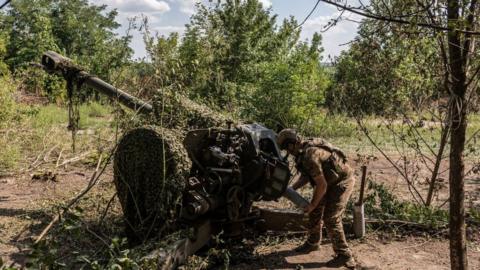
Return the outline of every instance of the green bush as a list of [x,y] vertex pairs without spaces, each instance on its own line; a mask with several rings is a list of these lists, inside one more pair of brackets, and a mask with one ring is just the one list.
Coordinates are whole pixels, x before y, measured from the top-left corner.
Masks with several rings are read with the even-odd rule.
[[14,115],[16,110],[16,103],[14,97],[14,92],[16,88],[15,85],[8,76],[0,77],[0,127],[7,125]]
[[0,152],[0,172],[6,172],[10,170],[18,168],[18,162],[21,158],[21,150],[19,145],[15,143],[11,143],[13,139],[9,136],[4,135],[0,137],[0,148],[2,149]]
[[0,76],[0,150],[0,172],[16,168],[21,156],[21,150],[19,145],[15,141],[18,137],[14,128],[16,127],[21,109],[20,105],[16,103],[15,98],[16,83],[12,81],[8,75]]
[[[6,10],[1,12],[0,19],[0,60],[4,59],[10,70],[15,72],[23,78],[26,90],[45,96],[52,102],[62,101],[64,97],[64,81],[59,77],[47,74],[38,68],[29,66],[29,62],[39,62],[42,54],[48,50],[56,51],[72,59],[91,73],[110,81],[113,71],[123,66],[134,50],[128,47],[131,36],[120,36],[114,32],[121,25],[116,22],[117,10],[111,10],[105,5],[97,5],[91,1],[79,0],[18,0],[12,2]],[[87,88],[84,93],[86,98],[90,98],[94,92]],[[2,64],[0,64],[0,74],[2,71]]]
[[57,104],[61,104],[65,102],[66,98],[66,84],[63,78],[55,75],[49,74],[42,70],[35,67],[23,67],[15,70],[15,74],[14,75],[17,80],[20,81],[21,90],[26,93],[33,94],[37,96],[46,97],[49,101]]
[[9,72],[7,64],[3,62],[7,49],[6,51],[6,46],[8,42],[6,35],[4,33],[0,33],[0,77],[1,77],[9,75],[10,72]]
[[327,91],[326,98],[326,103],[331,111],[347,113],[351,115],[369,114],[384,115],[392,115],[411,110],[431,109],[431,101],[441,97],[442,81],[437,78],[443,74],[439,63],[438,54],[434,41],[428,38],[419,38],[413,41],[403,39],[394,33],[389,34],[384,31],[373,31],[377,26],[375,21],[365,20],[360,25],[360,38],[352,43],[349,50],[341,54],[336,60],[336,70],[333,76],[333,83]]
[[381,219],[384,220],[400,220],[418,223],[433,228],[437,228],[445,226],[448,224],[448,219],[449,215],[447,210],[431,207],[426,207],[422,205],[406,201],[400,201],[382,184],[377,183],[371,180],[369,183],[370,194],[365,198],[365,213],[368,217]]

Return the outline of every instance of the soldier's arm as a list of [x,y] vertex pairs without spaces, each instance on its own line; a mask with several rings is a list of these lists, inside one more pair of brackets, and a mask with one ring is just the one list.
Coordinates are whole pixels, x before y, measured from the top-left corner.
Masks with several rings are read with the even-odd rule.
[[322,150],[315,148],[311,148],[306,151],[304,161],[304,166],[306,170],[312,178],[315,183],[315,188],[313,192],[313,196],[310,205],[306,212],[310,211],[317,207],[324,196],[326,192],[327,188],[327,183],[322,170],[321,161],[323,154]]
[[292,187],[295,191],[296,190],[304,186],[308,183],[308,177],[300,173],[293,184],[292,183]]
[[324,196],[326,192],[327,188],[327,183],[325,178],[322,173],[313,178],[314,182],[316,183],[311,202],[312,207],[317,207]]

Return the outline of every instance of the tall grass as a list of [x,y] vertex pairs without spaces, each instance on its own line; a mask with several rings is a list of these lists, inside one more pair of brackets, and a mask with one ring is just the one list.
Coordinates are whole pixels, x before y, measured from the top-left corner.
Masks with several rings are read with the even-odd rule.
[[14,82],[9,78],[5,76],[0,76],[0,127],[4,127],[4,126],[8,125],[14,116],[15,112],[15,107],[14,92],[16,88]]
[[[63,126],[68,124],[68,108],[58,106],[53,104],[51,104],[44,106],[30,108],[33,113],[29,113],[33,116],[29,118],[34,128],[44,128],[59,125]],[[93,103],[83,104],[79,106],[80,119],[79,122],[80,129],[104,127],[106,122],[111,115],[112,107],[108,105],[104,105],[94,102]]]
[[[413,132],[417,132],[422,136],[420,149],[428,154],[431,148],[434,151],[438,151],[441,134],[441,125],[437,122],[427,121],[422,125],[415,127],[416,131],[412,132],[409,125],[405,123],[403,118],[393,119],[385,119],[381,117],[371,116],[364,119],[364,125],[368,131],[368,135],[384,152],[394,153],[404,149],[408,152],[413,150],[412,146],[416,143],[414,139]],[[322,137],[342,148],[348,152],[360,152],[364,154],[374,154],[378,152],[365,135],[359,128],[355,119],[339,114],[333,115],[324,111],[320,111],[312,116],[309,122],[304,125],[300,130],[303,135],[307,137]],[[480,127],[480,114],[471,114],[469,117],[469,125],[467,131],[467,140],[475,135],[477,135],[468,142],[466,156],[480,155]],[[417,125],[422,117],[412,117],[412,119]],[[448,153],[448,144],[445,153]]]
[[11,142],[11,138],[15,136],[15,131],[11,129],[15,127],[14,121],[16,114],[16,105],[14,97],[14,93],[16,86],[14,82],[7,76],[0,76],[0,150],[0,173],[10,168],[15,168],[20,157],[20,151],[18,145]]
[[17,142],[13,143],[12,144],[11,137],[7,135],[0,136],[0,148],[2,149],[0,152],[0,175],[6,173],[10,170],[14,170],[18,168],[18,166],[21,156],[21,148]]
[[71,148],[72,142],[72,137],[71,132],[67,129],[68,123],[68,109],[64,107],[60,107],[52,104],[44,106],[29,106],[14,103],[14,110],[18,112],[17,116],[4,123],[3,128],[0,128],[0,160],[0,174],[17,170],[27,168],[38,159],[45,159],[54,162],[61,152],[62,158],[67,158],[78,154],[82,152],[91,151],[94,156],[96,149],[100,149],[113,134],[112,126],[112,107],[103,105],[96,103],[84,104],[79,107],[80,117],[79,126],[81,130],[76,137],[76,153],[73,153]]

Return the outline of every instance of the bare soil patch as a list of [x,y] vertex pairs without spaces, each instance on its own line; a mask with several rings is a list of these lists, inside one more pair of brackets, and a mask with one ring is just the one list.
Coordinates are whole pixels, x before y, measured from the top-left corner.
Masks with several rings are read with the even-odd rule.
[[[404,201],[413,201],[413,197],[411,192],[405,179],[401,177],[394,167],[384,157],[378,157],[378,159],[369,163],[368,168],[369,173],[368,178],[376,182],[384,184],[395,196]],[[480,174],[470,173],[465,180],[465,187],[466,207],[475,207],[480,210]],[[440,173],[437,180],[438,190],[435,194],[434,199],[434,206],[448,207],[448,203],[447,201],[449,196],[448,181],[448,167],[449,165],[447,161],[443,161],[439,171]],[[423,197],[426,198],[429,186],[428,180],[431,175],[431,173],[425,169],[419,171],[417,180],[414,184]],[[356,176],[357,174],[356,190],[353,195],[357,194],[360,187],[360,168],[361,164],[355,162]],[[468,169],[473,165],[467,161],[466,168]],[[392,159],[395,161],[401,162],[399,157]]]
[[[24,265],[25,261],[25,257],[29,250],[29,246],[53,217],[55,209],[53,207],[67,200],[87,185],[90,176],[92,172],[85,168],[73,167],[68,170],[57,173],[53,181],[50,177],[35,180],[34,174],[25,174],[0,178],[0,255],[3,260],[8,263],[15,263],[18,265]],[[110,181],[111,176],[106,176]]]
[[[59,172],[54,181],[48,180],[32,180],[32,175],[26,174],[0,178],[0,255],[4,261],[18,265],[24,265],[28,246],[55,214],[52,207],[57,204],[70,198],[87,184],[93,169],[78,167],[72,167],[68,170]],[[369,231],[368,236],[362,240],[352,239],[348,240],[357,258],[364,266],[374,266],[378,269],[449,269],[449,262],[448,239],[443,237],[433,238],[427,236],[405,236],[386,233]],[[244,262],[235,262],[231,269],[326,269],[326,262],[332,258],[333,251],[327,238],[319,250],[308,254],[297,254],[292,249],[302,242],[302,237],[278,241],[266,241],[253,247],[254,252],[250,258],[246,258]],[[391,165],[385,160],[380,159],[369,164],[370,178],[385,184],[393,193],[401,198],[408,199],[410,195],[406,184],[397,174]],[[469,261],[471,269],[480,269],[480,235],[473,241],[469,243]],[[467,197],[479,199],[480,189],[479,178],[475,177],[467,179]],[[283,201],[262,204],[271,207],[286,206]],[[112,178],[111,172],[107,172],[103,177],[103,183],[111,183]],[[448,187],[440,190],[439,198],[448,194]]]
[[[364,240],[348,240],[357,260],[364,269],[420,270],[429,270],[450,269],[448,242],[446,239],[428,239],[421,237],[406,237],[402,239],[388,239],[377,233],[368,235]],[[306,254],[299,254],[292,250],[301,242],[299,241],[288,241],[277,245],[266,247],[257,247],[255,251],[258,254],[257,259],[245,264],[234,265],[231,269],[339,269],[337,268],[329,268],[325,265],[334,255],[330,244],[327,240],[322,244],[319,250]],[[470,269],[480,269],[480,249],[475,250],[472,246],[469,251],[469,259]]]

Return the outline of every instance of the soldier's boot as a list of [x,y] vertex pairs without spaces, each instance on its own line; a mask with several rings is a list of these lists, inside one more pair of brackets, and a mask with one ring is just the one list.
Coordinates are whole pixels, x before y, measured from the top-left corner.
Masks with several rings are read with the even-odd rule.
[[310,233],[306,242],[294,249],[296,252],[301,253],[309,253],[315,251],[319,249],[319,244],[321,243],[322,235],[321,231],[318,233]]
[[357,264],[353,256],[341,254],[338,254],[331,260],[326,263],[327,267],[333,268],[346,267],[350,269],[356,269],[357,265]]
[[309,243],[308,241],[306,242],[294,249],[296,251],[294,252],[303,253],[309,253],[315,251],[319,249],[319,243],[315,244]]

